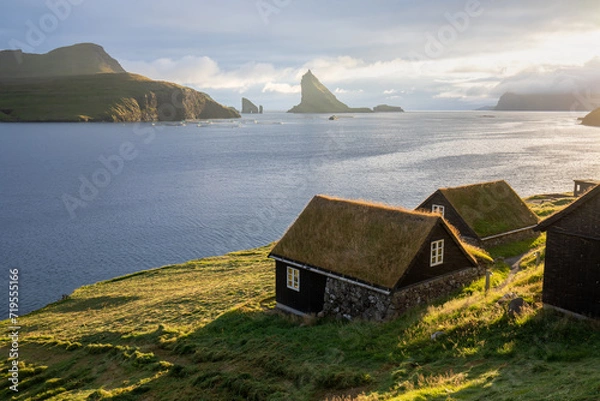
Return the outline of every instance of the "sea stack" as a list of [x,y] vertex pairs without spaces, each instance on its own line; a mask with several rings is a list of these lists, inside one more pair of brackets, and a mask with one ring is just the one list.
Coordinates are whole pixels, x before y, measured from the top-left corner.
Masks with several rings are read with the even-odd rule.
[[367,113],[373,111],[368,108],[351,108],[337,99],[317,78],[309,69],[308,72],[302,77],[301,84],[301,103],[295,106],[287,112],[291,113]]
[[258,107],[248,99],[244,97],[242,99],[242,109],[241,113],[244,114],[258,114],[259,112],[259,107]]

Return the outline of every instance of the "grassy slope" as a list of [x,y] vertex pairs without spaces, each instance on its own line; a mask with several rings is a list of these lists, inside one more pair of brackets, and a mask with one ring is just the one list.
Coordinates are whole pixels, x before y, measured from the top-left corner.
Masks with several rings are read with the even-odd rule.
[[217,103],[206,95],[175,84],[151,80],[136,74],[124,73],[120,74],[102,74],[75,76],[63,78],[38,78],[18,79],[0,82],[0,121],[131,121],[164,119],[177,120],[188,118],[231,118],[240,117],[237,113]]
[[[265,258],[270,246],[153,270],[81,288],[68,298],[22,318],[21,358],[22,364],[19,400],[78,400],[91,399],[134,400],[286,400],[333,399],[364,400],[600,400],[600,328],[597,323],[578,321],[540,309],[542,266],[535,266],[535,257],[526,258],[521,272],[511,276],[501,288],[484,295],[482,279],[444,301],[414,310],[400,319],[384,324],[324,320],[317,322],[282,315],[273,311],[274,281],[273,263]],[[531,305],[522,316],[511,320],[497,301],[506,292],[516,292]],[[495,287],[505,280],[508,273],[506,266],[498,265],[493,278]],[[430,340],[431,333],[441,330],[447,334],[436,341]],[[7,337],[3,337],[0,353],[7,354]],[[0,398],[7,399],[12,394],[2,386]],[[2,360],[1,373],[7,372],[7,361]],[[0,332],[7,333],[7,323],[2,322]]]

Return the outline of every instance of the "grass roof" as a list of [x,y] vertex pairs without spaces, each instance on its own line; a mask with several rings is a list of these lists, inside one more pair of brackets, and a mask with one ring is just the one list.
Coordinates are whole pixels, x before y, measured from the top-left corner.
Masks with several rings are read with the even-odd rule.
[[440,189],[446,198],[478,236],[482,238],[536,225],[539,221],[537,217],[511,187],[504,180],[490,182],[458,187]]
[[345,200],[322,196],[315,196],[271,252],[274,255],[306,264],[387,288],[393,288],[415,257],[440,217],[427,213],[410,211],[385,205]]

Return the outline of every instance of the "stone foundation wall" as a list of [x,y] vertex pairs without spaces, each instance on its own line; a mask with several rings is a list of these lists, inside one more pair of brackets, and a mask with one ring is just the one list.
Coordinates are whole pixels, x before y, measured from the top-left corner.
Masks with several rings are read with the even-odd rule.
[[447,295],[456,289],[460,288],[485,274],[485,268],[470,268],[405,288],[387,295],[350,283],[328,277],[326,284],[323,315],[351,319],[361,319],[375,321],[389,320],[397,317],[413,307],[429,303],[436,299]]
[[487,248],[511,242],[514,242],[536,237],[540,234],[531,229],[523,231],[493,239],[483,241],[477,246],[482,246]]
[[333,316],[339,319],[344,318],[350,319],[357,318],[368,320],[381,321],[385,319],[391,303],[391,296],[346,282],[332,278],[328,278],[326,283],[323,314],[327,316]]
[[386,318],[391,319],[398,317],[409,309],[419,305],[427,304],[436,299],[446,296],[452,292],[470,283],[481,276],[485,275],[485,268],[478,267],[463,270],[409,287],[399,290],[392,295],[392,302],[388,311]]

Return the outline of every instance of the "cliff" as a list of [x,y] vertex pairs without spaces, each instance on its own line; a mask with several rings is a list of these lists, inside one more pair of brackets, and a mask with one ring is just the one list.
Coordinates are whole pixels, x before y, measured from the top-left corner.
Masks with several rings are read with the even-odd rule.
[[246,114],[258,114],[259,112],[259,107],[258,107],[248,99],[244,97],[242,99],[242,109],[241,113]]
[[501,96],[495,109],[503,111],[587,111],[586,105],[582,103],[580,99],[575,94],[569,93],[556,93],[534,94],[520,94],[508,92]]
[[582,123],[583,125],[600,127],[600,108],[597,108],[588,114],[583,118]]
[[373,111],[376,112],[403,112],[405,111],[401,108],[403,107],[392,106],[388,106],[390,105],[382,104],[384,105],[379,105],[373,108]]
[[235,110],[224,107],[205,94],[186,87],[166,82],[154,81],[139,75],[127,73],[118,62],[106,53],[102,47],[94,44],[85,43],[57,49],[42,55],[24,53],[20,50],[0,51],[0,122],[105,121],[177,121],[186,119],[237,118],[241,116]]
[[104,121],[113,122],[160,121],[179,121],[187,119],[232,118],[241,117],[237,112],[216,102],[207,94],[182,86],[166,82],[154,81],[142,76],[128,73],[108,73],[54,78],[26,78],[6,80],[0,80],[0,121],[11,122]]
[[366,113],[373,111],[368,108],[351,108],[337,99],[312,73],[310,70],[302,77],[301,84],[301,103],[295,106],[287,112],[292,113]]
[[0,51],[0,79],[15,78],[48,77],[58,77],[104,73],[122,73],[126,72],[118,62],[105,52],[101,46],[89,43],[83,43],[67,47],[59,48],[45,54],[34,54],[24,53],[20,50],[10,50]]

